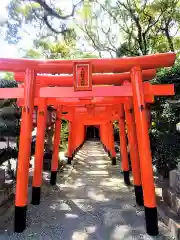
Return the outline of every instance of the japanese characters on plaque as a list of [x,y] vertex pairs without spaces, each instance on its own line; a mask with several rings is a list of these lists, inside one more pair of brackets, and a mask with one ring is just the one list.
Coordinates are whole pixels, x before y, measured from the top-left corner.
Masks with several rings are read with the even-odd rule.
[[90,62],[76,62],[75,61],[73,70],[74,82],[74,90],[77,91],[91,91],[92,89],[92,66]]

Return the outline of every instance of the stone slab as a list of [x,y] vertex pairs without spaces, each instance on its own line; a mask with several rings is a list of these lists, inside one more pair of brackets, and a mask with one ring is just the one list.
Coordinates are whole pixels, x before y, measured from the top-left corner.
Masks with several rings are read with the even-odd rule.
[[1,189],[0,190],[0,206],[6,202],[10,197],[13,193],[13,184],[9,184],[5,183],[3,188]]
[[172,211],[168,205],[167,205],[162,202],[158,202],[157,211],[158,209],[158,214],[159,216],[162,220],[167,226],[169,230],[170,231],[173,238],[171,239],[179,240],[180,238],[180,220],[178,216],[174,213]]
[[3,187],[5,183],[5,169],[0,169],[0,189],[3,188]]
[[180,194],[180,171],[177,171],[176,174],[175,186],[175,190],[177,194]]
[[178,171],[180,171],[180,161],[177,166],[178,167]]
[[172,190],[174,189],[167,188],[163,188],[162,190],[162,194],[164,202],[170,207],[171,207],[174,212],[180,217],[180,195],[178,194],[174,191]]
[[173,170],[169,172],[169,186],[173,189],[175,189],[176,183],[176,176],[177,170]]

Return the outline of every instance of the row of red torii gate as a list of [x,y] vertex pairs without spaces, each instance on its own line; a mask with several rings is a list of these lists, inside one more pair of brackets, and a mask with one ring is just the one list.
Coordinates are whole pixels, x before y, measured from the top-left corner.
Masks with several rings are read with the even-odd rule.
[[33,124],[33,112],[35,107],[38,108],[37,127],[35,158],[35,163],[32,187],[32,204],[40,204],[40,198],[42,179],[42,170],[43,164],[45,131],[47,126],[47,106],[53,106],[56,114],[53,153],[51,163],[51,175],[50,184],[55,186],[59,162],[58,158],[60,138],[61,120],[66,119],[69,123],[68,154],[68,164],[71,164],[73,157],[85,141],[85,130],[87,126],[94,125],[98,126],[101,141],[105,149],[109,154],[113,165],[116,165],[116,153],[114,147],[113,122],[118,120],[120,131],[120,146],[122,166],[125,184],[129,184],[129,165],[126,140],[126,128],[130,151],[130,156],[136,202],[139,205],[144,206],[145,214],[146,230],[149,235],[158,235],[158,223],[155,190],[152,166],[152,161],[148,131],[150,118],[148,105],[154,102],[154,97],[159,96],[174,95],[174,84],[153,85],[148,81],[155,77],[157,68],[168,67],[173,66],[176,56],[173,52],[153,55],[127,58],[107,59],[61,60],[0,59],[0,71],[5,71],[14,72],[15,79],[19,84],[18,88],[4,88],[0,89],[0,94],[1,98],[15,98],[22,111],[17,177],[15,203],[15,213],[14,222],[15,232],[23,232],[26,227],[26,216],[28,197],[28,188],[29,166],[31,143],[31,135]]

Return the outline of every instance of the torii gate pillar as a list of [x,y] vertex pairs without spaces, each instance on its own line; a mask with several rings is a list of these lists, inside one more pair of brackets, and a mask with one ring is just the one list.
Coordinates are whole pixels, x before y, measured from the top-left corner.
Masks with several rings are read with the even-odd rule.
[[46,101],[45,99],[41,99],[38,108],[37,128],[36,142],[35,157],[35,159],[33,180],[32,195],[32,202],[30,202],[34,205],[36,205],[40,204],[41,187],[42,179],[43,160],[44,152],[44,145],[45,133],[47,118],[47,108]]
[[59,147],[60,143],[61,127],[61,123],[62,111],[62,107],[58,107],[57,110],[55,126],[54,141],[53,148],[53,152],[51,164],[51,174],[50,183],[51,185],[55,185],[56,184],[56,180],[59,164]]
[[101,131],[100,129],[101,133],[101,140],[103,144],[104,149],[107,153],[109,151],[108,142],[107,126],[107,125],[108,124],[103,123],[101,126]]
[[19,150],[18,160],[17,179],[16,186],[15,207],[14,228],[15,232],[23,232],[26,227],[26,217],[28,198],[28,185],[29,169],[30,151],[31,143],[32,121],[32,116],[34,108],[34,97],[35,89],[36,75],[35,71],[31,69],[27,69],[26,72],[24,91],[24,95],[25,107],[23,108],[22,115],[20,139]]
[[71,164],[71,162],[73,158],[73,151],[72,147],[73,135],[72,137],[73,129],[73,122],[71,121],[69,121],[69,129],[68,144],[68,162],[66,163]]
[[110,147],[109,151],[110,155],[109,153],[112,163],[112,165],[116,165],[116,154],[114,144],[114,132],[113,123],[111,122],[108,123],[109,137],[109,149]]
[[136,202],[139,206],[143,206],[144,204],[143,199],[143,195],[140,171],[139,155],[138,151],[137,138],[135,122],[134,116],[134,112],[132,104],[132,102],[129,98],[129,101],[126,101],[124,105],[125,112],[125,116],[127,128],[129,146],[132,171],[134,187],[135,192]]
[[139,152],[140,161],[141,175],[143,191],[144,199],[145,216],[146,222],[146,230],[149,235],[158,235],[158,223],[157,212],[156,201],[154,181],[153,175],[152,162],[152,158],[151,154],[149,137],[148,130],[148,124],[146,112],[146,108],[144,99],[144,95],[142,79],[142,72],[140,67],[134,67],[131,72],[131,78],[133,97],[133,101],[135,117],[137,133],[138,146]]
[[120,144],[120,148],[122,164],[122,168],[124,177],[124,182],[126,185],[130,185],[129,169],[129,164],[127,148],[126,132],[125,127],[125,120],[124,107],[122,106],[121,112],[119,118],[119,130]]

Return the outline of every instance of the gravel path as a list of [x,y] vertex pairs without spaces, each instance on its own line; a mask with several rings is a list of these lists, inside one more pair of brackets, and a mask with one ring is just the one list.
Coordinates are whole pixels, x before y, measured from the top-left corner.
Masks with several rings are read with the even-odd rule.
[[172,239],[167,229],[163,223],[159,220],[160,235],[155,238],[146,235],[144,224],[144,213],[142,208],[136,208],[135,203],[134,196],[132,187],[128,187],[124,186],[119,164],[116,166],[111,166],[111,163],[99,142],[87,142],[83,147],[76,157],[74,166],[71,170],[71,174],[63,181],[59,174],[57,186],[53,188],[47,185],[43,187],[42,201],[40,206],[35,206],[29,205],[27,219],[28,217],[28,225],[26,230],[22,234],[13,233],[12,228],[12,220],[7,225],[7,230],[0,233],[0,240],[11,239],[53,240],[125,240],[148,239]]

